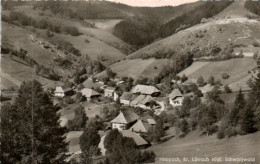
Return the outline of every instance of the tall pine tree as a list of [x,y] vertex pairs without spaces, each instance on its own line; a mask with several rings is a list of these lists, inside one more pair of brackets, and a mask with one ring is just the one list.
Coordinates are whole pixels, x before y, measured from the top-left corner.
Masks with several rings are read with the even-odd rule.
[[241,115],[242,110],[244,109],[246,104],[244,96],[241,89],[240,88],[239,92],[236,97],[234,104],[234,106],[230,113],[230,122],[232,126],[237,126],[238,123]]
[[254,112],[254,116],[255,126],[253,126],[259,130],[260,130],[260,74],[259,72],[256,78],[252,80],[250,87],[252,88],[252,90],[249,94],[248,105],[249,107],[247,108],[251,108],[252,112]]
[[34,81],[23,82],[18,92],[18,96],[13,104],[6,104],[2,106],[1,115],[1,151],[0,156],[4,164],[19,163],[26,163],[39,164],[43,163],[54,164],[65,164],[68,156],[66,155],[68,143],[65,140],[65,128],[60,127],[59,120],[60,116],[57,114],[58,108],[53,106],[52,102],[47,93],[44,92],[40,83],[34,80]]

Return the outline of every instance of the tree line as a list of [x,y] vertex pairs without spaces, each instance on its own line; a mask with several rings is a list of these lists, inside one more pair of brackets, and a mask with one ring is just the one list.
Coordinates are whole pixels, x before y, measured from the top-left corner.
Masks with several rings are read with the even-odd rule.
[[5,15],[2,15],[2,20],[6,22],[11,23],[15,25],[28,26],[32,26],[36,28],[43,29],[47,29],[53,32],[57,33],[61,33],[68,34],[72,36],[76,36],[80,35],[80,33],[77,28],[78,27],[72,26],[61,26],[59,25],[44,19],[36,20],[29,16],[28,16],[21,12],[11,10],[9,16]]
[[232,106],[226,106],[220,95],[219,85],[215,85],[212,91],[207,92],[205,96],[206,98],[206,102],[202,103],[196,99],[192,99],[189,97],[185,97],[183,102],[183,106],[177,110],[176,116],[177,116],[176,126],[180,128],[183,133],[186,134],[193,130],[199,129],[206,134],[209,135],[216,133],[218,138],[221,139],[225,137],[230,137],[238,135],[243,135],[255,132],[260,130],[260,104],[259,100],[260,88],[260,73],[258,73],[257,77],[250,83],[251,91],[246,95],[240,90],[237,94]]

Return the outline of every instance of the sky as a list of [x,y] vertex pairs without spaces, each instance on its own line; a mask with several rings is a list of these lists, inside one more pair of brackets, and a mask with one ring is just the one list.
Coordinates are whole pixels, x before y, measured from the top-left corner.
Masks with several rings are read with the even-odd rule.
[[118,2],[126,4],[132,6],[147,6],[152,7],[161,6],[165,6],[169,5],[172,6],[176,6],[186,3],[194,2],[198,0],[107,0],[109,1]]

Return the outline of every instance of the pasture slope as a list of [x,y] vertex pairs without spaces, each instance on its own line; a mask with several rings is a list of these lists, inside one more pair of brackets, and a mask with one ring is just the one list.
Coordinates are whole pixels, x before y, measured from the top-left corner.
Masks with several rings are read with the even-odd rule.
[[[245,158],[256,157],[256,164],[260,163],[260,139],[259,141],[260,136],[260,132],[255,133],[243,136],[240,136],[218,140],[215,135],[210,136],[202,135],[200,131],[194,131],[189,134],[183,138],[173,138],[165,142],[158,145],[155,145],[149,148],[149,150],[153,150],[156,155],[156,162],[154,162],[158,164],[167,163],[185,164],[204,163],[215,163],[213,162],[192,162],[191,159],[192,157],[211,158],[218,157],[222,157],[222,162],[214,162],[217,163],[221,163],[230,164],[239,163],[237,162],[229,162],[225,161],[225,157],[241,158]],[[159,161],[159,157],[171,158],[175,158],[179,157],[181,159],[185,157],[189,159],[189,162],[165,162]]]
[[[125,57],[125,55],[123,51],[127,50],[130,46],[126,43],[120,39],[116,37],[109,32],[104,29],[96,27],[87,21],[82,21],[71,19],[63,18],[53,15],[50,11],[46,10],[47,11],[42,11],[37,9],[33,9],[33,6],[18,6],[14,8],[14,11],[18,11],[23,13],[26,15],[31,17],[36,20],[47,20],[52,23],[56,25],[61,25],[72,26],[77,27],[81,35],[79,36],[73,36],[61,34],[56,34],[52,37],[46,37],[46,31],[44,30],[35,29],[40,36],[38,37],[42,37],[49,41],[56,40],[62,40],[64,39],[69,42],[83,54],[88,54],[91,59],[97,59],[97,56],[105,56],[109,61],[112,57],[112,60],[121,59]],[[111,30],[113,28],[113,24],[111,25],[110,21],[104,21],[103,25],[107,24]],[[3,10],[3,15],[9,15],[10,12],[7,10]],[[99,51],[95,51],[92,49],[99,49]],[[88,42],[84,41],[88,39]]]
[[1,83],[0,88],[3,89],[9,89],[11,88],[18,89],[20,85],[23,81],[29,80],[33,80],[33,79],[37,80],[42,84],[44,88],[51,87],[52,85],[52,87],[59,84],[59,82],[56,82],[42,77],[37,75],[35,75],[33,68],[27,65],[27,64],[20,61],[19,58],[13,57],[13,59],[10,59],[10,58],[3,55],[1,57],[1,73],[0,71]]
[[[126,76],[131,77],[136,80],[137,79],[142,77],[145,78],[152,79],[158,75],[160,75],[159,74],[163,68],[163,66],[167,64],[168,60],[166,59],[162,59],[158,60],[158,59],[151,58],[149,59],[142,59],[124,60],[122,61],[111,65],[110,67],[113,72],[117,73],[117,76],[121,77]],[[106,71],[104,71],[99,74],[96,75],[97,78],[101,78],[105,76],[106,75]]]
[[[188,81],[196,81],[201,76],[203,77],[206,82],[208,80],[210,76],[214,76],[215,80],[220,80],[222,84],[229,84],[231,88],[237,90],[237,86],[241,87],[242,88],[247,88],[247,80],[253,76],[253,72],[252,70],[257,67],[256,61],[252,58],[236,58],[234,59],[227,60],[223,61],[207,62],[195,62],[189,67],[178,74],[180,77],[184,74],[188,77]],[[222,76],[223,73],[227,73],[230,77],[227,79],[223,79]]]
[[[198,49],[202,50],[212,46],[212,45],[216,45],[222,49],[229,45],[238,46],[242,46],[247,47],[260,40],[260,24],[258,16],[245,9],[244,4],[245,0],[242,1],[234,2],[224,10],[217,15],[205,21],[203,21],[199,24],[178,32],[168,37],[155,42],[135,52],[128,56],[129,59],[139,58],[145,55],[151,56],[159,52],[165,52],[174,55],[174,52],[179,51],[186,50],[193,51],[194,49]],[[234,12],[228,12],[232,10]]]

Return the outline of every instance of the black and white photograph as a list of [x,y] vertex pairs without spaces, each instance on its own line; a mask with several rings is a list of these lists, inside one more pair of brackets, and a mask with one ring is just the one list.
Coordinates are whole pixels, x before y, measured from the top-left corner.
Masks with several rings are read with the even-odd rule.
[[260,0],[1,0],[1,18],[0,95],[0,164],[260,164]]

